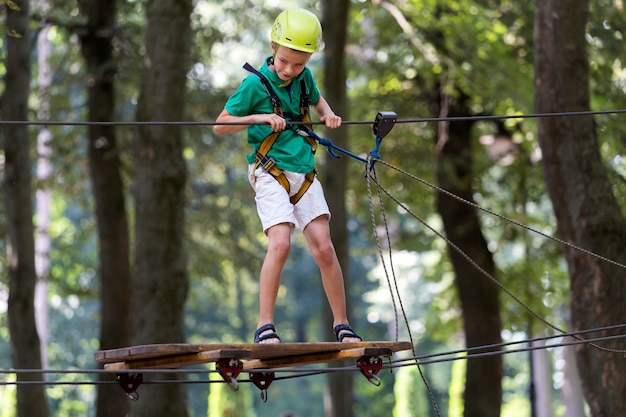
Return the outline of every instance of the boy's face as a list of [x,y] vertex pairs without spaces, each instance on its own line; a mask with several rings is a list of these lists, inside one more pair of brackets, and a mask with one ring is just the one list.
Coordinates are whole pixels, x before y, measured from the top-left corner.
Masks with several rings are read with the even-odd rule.
[[310,53],[294,50],[290,48],[278,45],[272,42],[271,45],[274,56],[274,70],[280,79],[284,81],[288,81],[302,73],[306,66],[312,54]]

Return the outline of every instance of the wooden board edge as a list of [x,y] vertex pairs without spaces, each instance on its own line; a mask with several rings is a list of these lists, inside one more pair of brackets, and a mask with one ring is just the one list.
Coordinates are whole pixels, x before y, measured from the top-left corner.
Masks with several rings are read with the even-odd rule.
[[[150,357],[172,355],[190,353],[195,353],[200,349],[190,349],[190,347],[195,345],[179,343],[162,343],[158,344],[151,344],[130,346],[96,351],[94,354],[94,359],[99,362],[111,362],[118,361],[129,358],[138,359]],[[202,349],[205,350],[214,350],[212,349]]]
[[243,362],[243,370],[269,369],[300,366],[321,363],[327,363],[370,356],[387,357],[393,354],[392,349],[383,347],[375,348],[354,348],[337,351],[307,354],[295,356],[289,356],[266,359],[254,359]]
[[237,349],[250,351],[252,357],[259,359],[271,358],[278,356],[296,356],[308,354],[337,351],[356,348],[390,348],[394,352],[412,349],[411,343],[407,341],[367,341],[354,343],[324,342],[283,343],[278,346],[265,344],[161,344],[145,345],[97,351],[94,355],[95,362],[106,363],[116,363],[157,358],[169,356],[192,355],[202,351],[225,350]]
[[103,369],[110,370],[128,370],[151,369],[175,369],[188,366],[216,362],[222,359],[244,359],[250,357],[251,351],[242,349],[218,349],[220,350],[204,351],[194,353],[133,360],[106,363]]

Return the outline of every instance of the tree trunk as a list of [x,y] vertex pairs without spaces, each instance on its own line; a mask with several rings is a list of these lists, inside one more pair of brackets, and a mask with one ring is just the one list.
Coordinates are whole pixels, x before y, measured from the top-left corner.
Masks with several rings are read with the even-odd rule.
[[[531,346],[537,349],[530,352],[531,358],[531,370],[533,391],[531,394],[533,409],[532,417],[550,417],[554,415],[552,408],[552,368],[549,353],[545,346],[545,341],[535,341]],[[534,336],[539,337],[542,335],[535,335]]]
[[564,370],[564,378],[563,385],[561,389],[562,397],[562,401],[565,406],[565,417],[585,417],[585,410],[583,396],[580,381],[580,376],[576,367],[575,350],[574,346],[567,346],[563,348]]
[[[449,246],[448,251],[455,273],[455,283],[460,298],[466,344],[467,348],[500,343],[501,322],[497,287],[453,248]],[[471,121],[440,123],[436,172],[439,185],[444,189],[468,201],[473,202],[473,186],[471,139]],[[494,262],[483,235],[476,209],[440,192],[437,201],[437,208],[442,218],[447,238],[472,260],[485,271],[493,276],[495,272]],[[464,417],[499,417],[502,394],[501,382],[503,374],[502,357],[498,355],[467,360],[466,381],[464,396]],[[468,112],[462,104],[455,103],[451,114],[467,116]],[[444,116],[452,115],[445,112]]]
[[[349,0],[324,0],[322,3],[324,36],[325,40],[323,94],[336,114],[340,115],[344,120],[348,120],[348,108],[346,86],[345,52],[347,20],[349,8]],[[326,159],[326,168],[320,174],[331,213],[331,238],[335,247],[339,261],[342,266],[346,291],[346,300],[349,307],[349,248],[345,199],[346,177],[348,158]],[[326,394],[326,417],[349,417],[353,415],[352,407],[353,401],[353,375],[349,373],[329,373]],[[348,138],[345,128],[332,131],[334,143],[342,147],[347,147]],[[333,340],[331,311],[325,309],[325,320],[328,340]]]
[[[32,180],[29,130],[27,125],[6,125],[3,130],[4,136],[5,175],[4,184],[8,234],[7,251],[9,282],[8,317],[13,367],[17,369],[41,369],[40,341],[37,331],[35,317],[34,296],[37,279],[35,267]],[[6,59],[5,90],[2,99],[2,119],[8,121],[28,121],[28,99],[30,91],[31,71],[31,35],[29,29],[29,2],[25,0],[14,0],[17,10],[7,6],[6,27]],[[17,417],[47,417],[48,413],[44,385],[17,385]],[[18,373],[17,378],[18,382],[35,381],[44,381],[41,373]]]
[[[184,308],[188,287],[187,262],[184,249],[185,225],[185,191],[187,171],[183,153],[182,128],[174,125],[145,125],[140,127],[136,144],[135,167],[136,235],[133,298],[134,311],[132,340],[134,344],[184,342]],[[190,16],[192,8],[192,0],[152,0],[147,5],[146,54],[144,58],[144,75],[137,115],[138,121],[180,121],[184,119],[186,76],[190,59]],[[163,415],[183,417],[187,415],[186,390],[183,384],[145,385],[141,390],[147,400],[134,403],[134,416],[148,416]],[[176,375],[168,374],[166,379],[175,379]]]
[[[100,349],[107,349],[126,346],[130,343],[130,314],[131,286],[129,236],[124,187],[121,175],[121,162],[114,127],[109,125],[90,125],[88,129],[88,147],[89,169],[95,203],[98,232],[101,316],[100,331]],[[82,53],[86,63],[88,75],[87,83],[88,93],[88,120],[92,122],[108,122],[114,119],[115,96],[114,83],[116,68],[112,54],[116,14],[116,2],[109,0],[89,0],[83,5],[88,23],[80,35]],[[98,386],[97,417],[125,415],[129,408],[127,400],[116,385],[103,384]],[[113,375],[101,374],[100,380],[112,380]]]
[[[564,240],[622,264],[626,263],[626,221],[614,196],[601,157],[592,116],[575,117],[548,117],[537,119],[539,139],[543,157],[543,168],[549,193],[556,215],[559,235]],[[588,12],[588,0],[546,0],[537,3],[535,23],[535,104],[538,113],[585,111],[590,109],[589,86],[589,67],[586,46],[586,28]],[[565,252],[570,276],[571,292],[571,322],[574,330],[589,329],[626,322],[624,272],[622,268],[567,246]],[[584,395],[594,417],[626,415],[626,376],[623,371],[625,363],[623,354],[610,353],[587,345],[578,345],[576,352],[578,368],[582,379]],[[623,350],[623,342],[601,342],[606,347]],[[615,333],[606,331],[593,336],[607,336]]]

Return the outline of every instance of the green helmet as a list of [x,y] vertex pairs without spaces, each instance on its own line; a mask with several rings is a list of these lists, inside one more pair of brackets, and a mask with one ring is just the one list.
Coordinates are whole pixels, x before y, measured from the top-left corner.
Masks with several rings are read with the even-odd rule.
[[312,13],[303,9],[290,9],[282,12],[276,19],[272,28],[271,36],[271,40],[277,44],[296,50],[304,52],[311,53],[318,51],[321,44],[322,34],[322,30],[321,25],[317,17]]

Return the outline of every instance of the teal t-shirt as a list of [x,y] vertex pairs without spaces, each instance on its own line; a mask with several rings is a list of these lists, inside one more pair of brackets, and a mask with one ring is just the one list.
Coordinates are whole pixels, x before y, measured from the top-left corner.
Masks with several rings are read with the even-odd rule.
[[[311,172],[314,168],[314,157],[311,146],[303,137],[298,135],[291,128],[280,133],[276,141],[268,153],[268,156],[274,158],[278,167],[283,170],[304,173]],[[252,114],[272,114],[273,110],[269,96],[257,75],[251,74],[242,81],[240,86],[232,96],[226,101],[225,108],[232,116],[244,116]],[[300,80],[304,79],[312,104],[316,104],[320,98],[320,93],[313,75],[308,67],[286,87],[277,74],[269,69],[266,58],[265,64],[259,70],[269,81],[281,102],[283,113],[288,113],[296,115],[300,113],[300,99],[301,93]],[[248,163],[254,163],[256,158],[256,151],[262,142],[272,131],[269,125],[253,125],[247,128],[248,143],[253,147],[253,151],[246,156]]]

